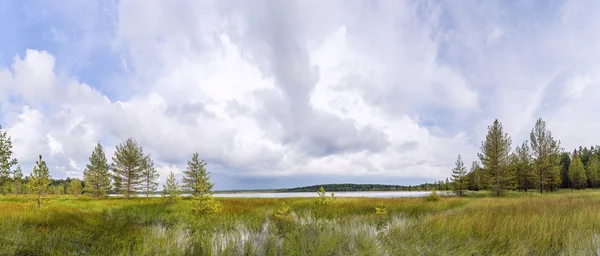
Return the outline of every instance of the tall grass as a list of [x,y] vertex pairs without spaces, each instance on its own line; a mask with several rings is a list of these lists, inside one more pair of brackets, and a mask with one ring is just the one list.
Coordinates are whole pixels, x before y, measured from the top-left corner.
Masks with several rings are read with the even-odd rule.
[[[191,212],[191,200],[181,200],[174,204],[166,204],[159,198],[108,199],[98,200],[82,197],[58,196],[50,198],[48,205],[41,209],[36,208],[33,201],[21,196],[0,196],[0,255],[474,255],[595,255],[600,247],[600,193],[592,191],[549,194],[511,194],[505,198],[491,198],[476,194],[470,197],[443,197],[438,201],[430,202],[422,198],[339,198],[330,206],[316,206],[313,198],[242,198],[220,198],[224,211],[217,215],[198,215]],[[273,214],[285,204],[290,212],[286,225],[278,225],[278,220]],[[375,207],[382,201],[388,211],[385,217],[375,215]]]

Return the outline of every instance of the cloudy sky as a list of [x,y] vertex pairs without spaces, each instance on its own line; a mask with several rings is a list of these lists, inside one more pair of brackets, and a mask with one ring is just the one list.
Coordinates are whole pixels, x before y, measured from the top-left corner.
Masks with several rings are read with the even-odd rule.
[[513,140],[513,147],[525,140],[538,117],[542,117],[566,149],[600,142],[600,86],[600,22],[598,18],[600,3],[592,1],[455,1],[221,1],[76,1],[0,1],[0,123],[13,139],[15,154],[27,175],[39,153],[43,155],[54,178],[80,177],[97,140],[103,143],[110,159],[117,144],[132,136],[154,159],[161,173],[161,183],[171,170],[179,176],[194,151],[207,161],[217,189],[290,187],[333,182],[413,184],[447,178],[459,152],[468,164],[475,159],[488,125],[498,117]]

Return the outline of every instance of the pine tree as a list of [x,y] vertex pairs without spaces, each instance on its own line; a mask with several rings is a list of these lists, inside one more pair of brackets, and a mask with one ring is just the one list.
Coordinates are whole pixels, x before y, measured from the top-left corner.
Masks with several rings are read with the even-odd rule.
[[19,163],[16,158],[12,158],[12,144],[11,137],[7,135],[7,131],[3,131],[1,124],[0,126],[0,187],[9,180],[10,176],[11,168]]
[[560,165],[561,187],[566,188],[570,188],[571,186],[571,182],[569,178],[569,171],[568,171],[570,164],[571,160],[570,155],[568,152],[562,152],[561,155]]
[[482,176],[481,166],[480,166],[478,161],[473,161],[472,164],[471,168],[468,174],[467,173],[468,184],[468,188],[475,191],[478,191],[482,189],[482,184],[481,179],[482,181],[481,174]]
[[598,187],[600,176],[599,178],[600,165],[597,157],[595,156],[591,156],[588,162],[588,165],[586,169],[586,175],[589,182],[590,187],[592,188],[596,188]]
[[137,145],[137,142],[130,138],[128,138],[125,143],[123,143],[117,146],[115,154],[112,159],[113,161],[112,169],[116,176],[120,178],[122,182],[122,191],[125,198],[128,198],[136,193],[143,180],[143,171],[146,160],[142,147]]
[[76,196],[81,195],[83,189],[81,180],[77,179],[72,179],[69,184],[68,187],[68,193],[69,193]]
[[547,130],[545,122],[540,117],[537,121],[530,135],[530,143],[534,158],[534,172],[537,177],[538,188],[541,194],[545,190],[550,191],[556,189],[560,184],[560,141],[554,140],[551,131]]
[[113,175],[113,186],[115,194],[120,195],[118,194],[122,193],[123,187],[123,182],[121,177],[117,175]]
[[200,160],[198,153],[194,153],[190,162],[189,160],[187,168],[184,172],[184,182],[192,192],[192,207],[194,211],[201,213],[213,213],[220,212],[222,207],[220,203],[213,199],[213,195],[212,188],[214,184],[210,182],[210,173],[205,169],[206,163],[204,160]]
[[167,202],[171,203],[175,201],[180,198],[181,190],[178,182],[177,181],[173,172],[170,172],[165,184],[163,186],[162,196],[167,199]]
[[152,160],[150,155],[149,155],[145,157],[144,166],[142,172],[142,179],[143,189],[146,195],[146,198],[148,198],[150,193],[156,191],[158,187],[158,184],[157,179],[159,178],[159,174],[155,168],[153,160]]
[[481,151],[478,155],[489,178],[490,178],[489,183],[494,195],[499,196],[503,194],[507,190],[511,188],[511,182],[512,178],[510,175],[509,164],[509,160],[511,144],[511,138],[503,130],[502,124],[496,119],[492,125],[488,127],[488,133],[485,141],[482,142]]
[[[193,193],[198,193],[198,191],[194,188],[198,182],[204,179],[203,177],[208,175],[205,167],[207,163],[203,160],[200,160],[198,153],[193,153],[192,160],[187,163],[188,164],[187,169],[183,171],[184,175],[183,180],[184,187],[189,190]],[[208,190],[212,189],[212,184],[208,184]]]
[[533,170],[531,160],[531,151],[528,145],[528,141],[525,141],[524,143],[516,148],[515,153],[517,160],[515,174],[516,181],[518,189],[527,192],[528,188],[532,186],[533,181],[534,177],[533,174]]
[[572,182],[572,187],[575,189],[580,189],[585,188],[585,184],[587,179],[586,176],[584,167],[582,162],[578,153],[574,153],[569,168],[569,173],[570,179]]
[[49,191],[50,180],[50,176],[49,171],[46,164],[42,159],[42,155],[39,155],[39,160],[37,161],[29,178],[28,187],[32,194],[36,195],[37,203],[38,208],[40,208],[42,203],[45,199],[46,195]]
[[461,196],[464,194],[464,190],[466,190],[467,185],[465,177],[467,172],[463,162],[460,154],[459,154],[456,162],[455,163],[455,167],[452,171],[452,181],[454,189],[454,191],[457,195]]
[[14,188],[13,190],[16,196],[17,195],[22,194],[24,193],[23,188],[23,174],[21,168],[19,164],[13,173],[13,184]]
[[110,180],[109,165],[107,161],[106,156],[104,152],[102,144],[98,142],[92,154],[89,158],[89,164],[86,165],[86,169],[84,171],[84,180],[86,185],[84,191],[90,194],[94,197],[100,198],[106,196],[110,189]]

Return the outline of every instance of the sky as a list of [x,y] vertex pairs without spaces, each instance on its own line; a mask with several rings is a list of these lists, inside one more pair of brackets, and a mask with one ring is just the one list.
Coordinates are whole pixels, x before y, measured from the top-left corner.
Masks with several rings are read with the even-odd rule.
[[395,1],[364,1],[174,0],[18,1],[0,0],[0,124],[12,139],[14,154],[27,176],[39,155],[46,159],[52,178],[81,177],[96,142],[102,142],[110,161],[117,145],[132,137],[153,158],[163,183],[170,171],[179,177],[195,151],[205,160],[216,190],[293,187],[325,183],[349,183],[417,184],[448,178],[459,153],[468,167],[475,159],[488,128],[497,117],[511,138],[513,148],[527,140],[537,118],[542,118],[565,150],[599,143],[600,75],[600,1]]

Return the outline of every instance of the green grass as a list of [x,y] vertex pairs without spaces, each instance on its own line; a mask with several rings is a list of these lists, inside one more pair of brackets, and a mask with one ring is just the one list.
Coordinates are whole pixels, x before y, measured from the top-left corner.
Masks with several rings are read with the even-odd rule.
[[[567,191],[545,194],[512,192],[503,198],[489,198],[485,192],[472,193],[463,198],[443,197],[438,202],[428,202],[422,198],[337,198],[334,204],[324,207],[315,206],[312,198],[261,199],[243,198],[217,198],[224,204],[223,212],[217,215],[196,215],[191,210],[191,201],[186,199],[167,206],[160,198],[109,199],[97,200],[84,197],[60,196],[51,197],[44,208],[38,210],[31,198],[20,196],[0,196],[0,255],[596,255],[600,248],[600,192],[590,190],[586,191]],[[284,224],[272,215],[284,202],[295,214]],[[375,207],[382,200],[389,211],[383,219],[375,214]]]

